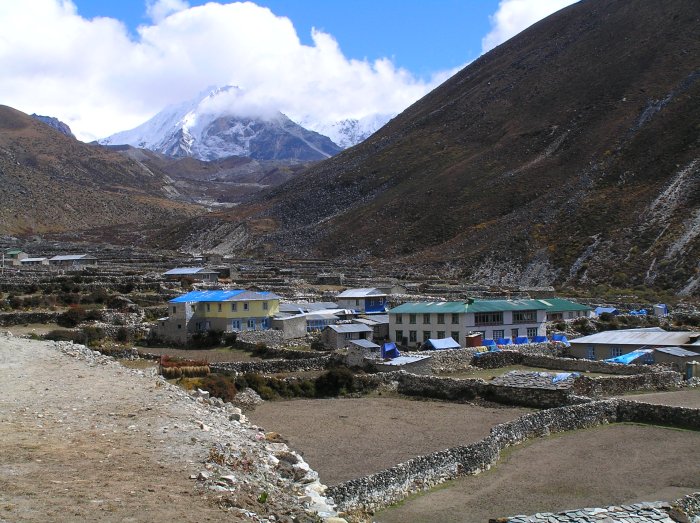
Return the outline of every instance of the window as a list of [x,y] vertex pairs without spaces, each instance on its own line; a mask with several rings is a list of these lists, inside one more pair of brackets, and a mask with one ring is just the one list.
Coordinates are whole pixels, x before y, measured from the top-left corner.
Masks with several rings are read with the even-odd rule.
[[396,314],[396,323],[398,324],[402,324],[402,314]]
[[397,330],[395,331],[396,337],[396,342],[398,343],[402,343],[403,337],[403,331],[401,330]]
[[268,303],[269,302],[265,301],[263,303],[262,301],[262,306],[263,310],[268,310]]
[[360,304],[360,303],[359,299],[356,299],[355,302],[355,306],[359,306]]
[[537,323],[537,311],[533,310],[527,310],[525,311],[515,311],[511,314],[513,314],[513,323]]
[[450,334],[453,340],[459,342],[460,337],[458,331],[452,331]]
[[496,340],[499,338],[504,338],[504,330],[493,330],[493,339]]
[[538,335],[537,333],[538,329],[536,328],[527,328],[527,337],[531,339],[537,336]]
[[206,311],[209,312],[210,312],[210,305],[208,302],[206,305]]
[[416,324],[416,314],[409,314],[409,324]]
[[250,318],[247,322],[247,326],[249,330],[255,330],[256,328],[256,321],[254,318]]
[[431,331],[423,331],[423,341],[427,341],[430,339],[431,335]]
[[191,312],[194,313],[196,309],[195,304],[191,304],[190,309],[191,307]]
[[222,304],[220,303],[218,304],[217,305],[217,312],[222,312]]
[[518,328],[515,328],[511,329],[511,336],[513,340],[514,341],[519,335],[519,330]]
[[181,329],[182,325],[181,327],[181,324],[178,324],[177,327],[179,329]]
[[590,360],[596,360],[596,357],[595,346],[591,345],[588,345],[586,349],[587,354],[586,358]]
[[430,319],[430,315],[428,312],[427,314],[423,314],[423,323],[425,324],[429,324],[431,323]]
[[480,313],[475,313],[475,326],[495,325],[499,325],[503,324],[503,312],[482,312]]
[[412,342],[416,342],[417,340],[417,331],[415,331],[411,330],[410,332],[409,330],[409,341]]
[[610,357],[614,357],[621,356],[622,354],[622,349],[621,347],[613,346],[610,349]]
[[244,311],[248,311],[249,310],[249,306],[248,302],[244,302],[243,305],[243,309]]
[[237,304],[234,302],[232,302],[231,305],[231,310],[232,312],[236,312],[237,310]]
[[444,339],[445,337],[445,331],[437,331],[437,339]]
[[177,311],[177,310],[176,306],[173,306],[172,308],[172,312],[174,315]]
[[437,316],[437,323],[439,324],[443,324],[445,323],[444,314],[442,313],[438,313]]
[[452,313],[452,318],[451,323],[457,325],[455,324],[459,324],[459,314],[457,313]]
[[231,323],[231,330],[236,331],[242,330],[241,329],[241,320],[232,320]]

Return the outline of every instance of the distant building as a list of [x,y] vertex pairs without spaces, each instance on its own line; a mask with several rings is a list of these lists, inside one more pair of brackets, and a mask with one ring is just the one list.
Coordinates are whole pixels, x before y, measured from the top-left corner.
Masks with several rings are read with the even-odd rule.
[[49,264],[53,266],[66,267],[81,267],[95,265],[97,264],[97,258],[86,254],[82,254],[78,255],[61,255],[55,256],[49,259]]
[[182,267],[178,268],[174,268],[162,274],[168,281],[180,281],[186,278],[191,278],[192,280],[206,282],[218,282],[219,274],[217,271],[201,267]]
[[650,328],[648,329],[630,329],[606,331],[570,340],[570,350],[573,356],[577,358],[595,360],[602,360],[624,355],[636,350],[645,349],[654,349],[678,347],[693,352],[700,352],[700,332],[667,332],[660,328]]
[[381,347],[378,345],[366,339],[358,339],[349,342],[348,347],[347,362],[349,366],[363,366],[367,360],[374,362],[373,361],[380,359],[381,355]]
[[685,374],[686,368],[686,364],[690,362],[696,361],[700,362],[700,346],[698,346],[697,351],[693,351],[679,347],[661,347],[654,350],[653,358],[655,363],[668,365],[677,371]]
[[35,257],[33,258],[24,258],[20,260],[20,266],[49,266],[49,259],[45,257]]
[[353,323],[330,325],[324,328],[321,335],[321,339],[326,348],[332,350],[347,347],[352,340],[367,339],[370,337],[373,329],[365,325]]
[[526,337],[530,339],[546,335],[546,312],[549,306],[544,304],[541,300],[469,300],[465,302],[409,302],[389,310],[389,336],[392,341],[411,347],[419,346],[430,339],[442,339],[450,337],[462,346],[467,346],[466,336],[470,334],[481,334],[482,340],[493,339]]
[[451,337],[446,338],[438,339],[428,339],[424,344],[424,348],[427,350],[438,350],[457,349],[461,348],[460,344]]
[[3,258],[4,264],[11,265],[19,265],[21,260],[26,259],[29,255],[20,249],[16,248],[11,248],[4,251]]
[[210,290],[208,291],[193,291],[169,301],[169,317],[158,320],[157,333],[160,337],[180,343],[184,343],[196,332],[218,331],[231,332],[269,329],[272,317],[279,312],[279,296],[269,292],[257,292],[245,290]]
[[382,313],[386,312],[387,304],[387,294],[375,288],[360,288],[356,289],[349,289],[340,293],[337,297],[338,307],[351,309],[360,314],[365,313]]
[[372,339],[379,341],[386,341],[389,337],[389,318],[388,314],[372,314],[352,320],[356,323],[361,323],[367,325],[373,329]]

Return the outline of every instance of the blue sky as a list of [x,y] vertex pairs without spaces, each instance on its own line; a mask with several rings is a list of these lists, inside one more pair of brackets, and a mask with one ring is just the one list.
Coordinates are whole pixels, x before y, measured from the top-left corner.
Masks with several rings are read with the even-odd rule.
[[136,127],[170,105],[192,101],[208,87],[238,86],[237,95],[224,107],[208,108],[232,114],[275,114],[280,111],[306,127],[321,132],[333,124],[351,118],[369,122],[385,121],[422,97],[474,59],[574,0],[269,0],[242,3],[225,0],[205,3],[201,0],[0,0],[0,72],[0,101],[25,112],[54,116],[69,124],[79,138],[87,141]]
[[[315,27],[333,35],[346,55],[351,58],[375,60],[384,57],[390,57],[398,67],[402,67],[421,77],[428,77],[435,72],[454,68],[473,60],[481,54],[481,40],[490,30],[489,16],[495,13],[498,7],[498,0],[353,0],[349,2],[334,0],[261,0],[254,3],[271,9],[276,15],[290,17],[303,44],[311,45],[311,28]],[[144,0],[73,0],[80,14],[87,18],[98,16],[109,16],[123,21],[133,33],[138,25],[150,23]],[[203,5],[204,1],[190,0],[189,6]]]

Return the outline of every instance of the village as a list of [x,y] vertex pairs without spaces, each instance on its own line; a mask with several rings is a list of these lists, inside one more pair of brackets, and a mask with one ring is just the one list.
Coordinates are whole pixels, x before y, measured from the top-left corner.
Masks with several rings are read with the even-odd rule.
[[[266,427],[265,438],[281,438],[302,455],[316,475],[298,481],[321,481],[330,512],[352,521],[395,521],[392,505],[417,491],[486,470],[499,459],[504,430],[506,446],[550,433],[626,421],[694,428],[698,422],[686,407],[698,408],[696,387],[700,380],[700,332],[693,303],[665,303],[559,296],[553,288],[492,288],[431,274],[394,273],[367,266],[344,266],[319,260],[294,261],[235,259],[211,253],[197,255],[118,248],[91,249],[71,244],[45,242],[35,246],[3,246],[1,327],[15,336],[82,344],[135,368],[149,368],[197,400],[229,413],[237,422]],[[226,466],[208,463],[208,473],[198,477],[197,484],[236,497],[236,488],[223,489],[221,479],[236,473]],[[670,506],[632,506],[629,513],[670,512]],[[394,450],[377,455],[374,450],[388,434],[396,443]],[[484,517],[505,516],[510,509],[508,504],[484,510]],[[341,438],[347,451],[339,455],[325,437]],[[346,425],[345,420],[373,418],[372,427]],[[489,457],[465,451],[476,445],[487,445]],[[400,431],[398,423],[413,422],[419,430]],[[432,437],[422,439],[421,423],[429,423]],[[631,400],[650,397],[650,407]],[[390,413],[406,409],[401,422]],[[653,402],[658,394],[666,394],[663,404]],[[514,420],[527,419],[527,430]],[[322,506],[315,497],[309,508]],[[454,413],[441,412],[449,404]]]

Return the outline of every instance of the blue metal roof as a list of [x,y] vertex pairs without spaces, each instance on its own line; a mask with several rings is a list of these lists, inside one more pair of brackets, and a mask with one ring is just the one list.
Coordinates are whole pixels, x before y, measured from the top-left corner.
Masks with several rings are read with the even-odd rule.
[[171,303],[203,302],[215,302],[226,301],[246,291],[243,290],[208,290],[204,291],[192,291],[169,301]]

